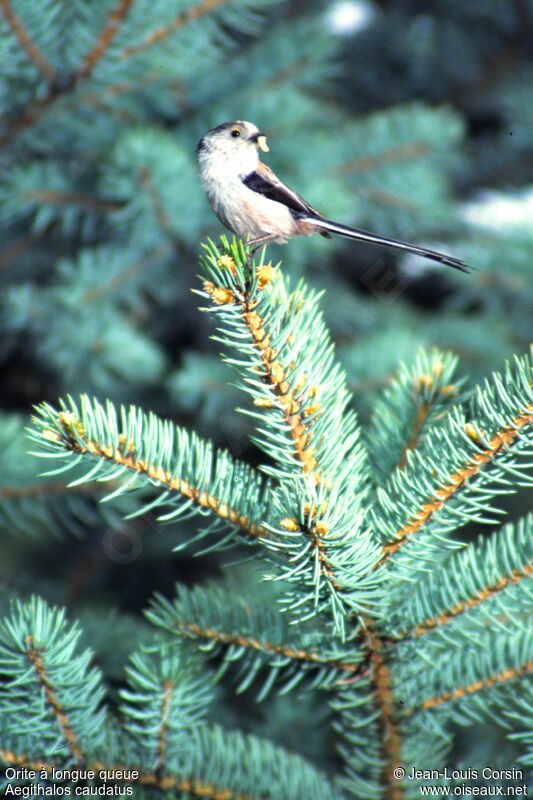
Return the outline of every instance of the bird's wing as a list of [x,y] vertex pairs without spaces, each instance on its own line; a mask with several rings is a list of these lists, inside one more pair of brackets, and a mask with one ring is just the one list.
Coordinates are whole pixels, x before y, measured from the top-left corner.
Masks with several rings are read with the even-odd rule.
[[261,162],[255,170],[243,179],[244,184],[250,189],[266,197],[271,200],[278,202],[286,206],[292,211],[301,214],[316,216],[320,218],[320,215],[299,195],[283,183],[267,165]]

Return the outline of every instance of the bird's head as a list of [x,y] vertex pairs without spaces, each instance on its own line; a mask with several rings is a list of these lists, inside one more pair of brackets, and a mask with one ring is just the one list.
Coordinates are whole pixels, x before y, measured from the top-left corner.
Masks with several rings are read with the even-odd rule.
[[214,156],[218,159],[224,159],[226,163],[230,162],[240,174],[244,175],[248,174],[256,168],[259,160],[259,149],[265,152],[269,150],[266,140],[266,136],[252,123],[244,121],[230,121],[217,126],[206,133],[199,142],[197,148],[197,153],[199,160],[210,159]]

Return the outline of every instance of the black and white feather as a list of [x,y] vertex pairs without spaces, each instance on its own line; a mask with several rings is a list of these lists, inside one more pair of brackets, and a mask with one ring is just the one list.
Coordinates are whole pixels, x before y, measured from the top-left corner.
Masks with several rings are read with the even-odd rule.
[[317,233],[329,238],[332,233],[349,238],[406,251],[465,272],[470,268],[461,260],[452,256],[328,220],[320,214],[298,194],[281,181],[267,165],[260,161],[258,149],[267,150],[265,136],[252,122],[236,121],[222,124],[208,131],[198,144],[197,151],[202,183],[212,209],[226,227],[251,245],[258,246],[272,242],[284,243],[294,236]]

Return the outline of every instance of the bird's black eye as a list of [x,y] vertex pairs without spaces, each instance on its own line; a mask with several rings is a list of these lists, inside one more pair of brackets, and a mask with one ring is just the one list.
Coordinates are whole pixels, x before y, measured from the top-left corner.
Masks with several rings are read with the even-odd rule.
[[235,138],[239,137],[241,134],[240,130],[236,128],[234,128],[233,130],[232,128],[231,135],[234,139]]

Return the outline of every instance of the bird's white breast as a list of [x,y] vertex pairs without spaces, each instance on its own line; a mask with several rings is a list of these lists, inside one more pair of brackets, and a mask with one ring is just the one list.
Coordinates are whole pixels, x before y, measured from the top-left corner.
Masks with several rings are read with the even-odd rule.
[[295,222],[288,208],[281,203],[272,200],[250,189],[242,180],[257,168],[258,161],[257,154],[251,149],[251,157],[242,158],[240,154],[238,161],[230,156],[225,158],[219,153],[214,154],[207,151],[199,155],[200,172],[202,183],[211,207],[222,223],[242,239],[249,237],[253,239],[270,234],[273,241],[285,242],[295,231]]

